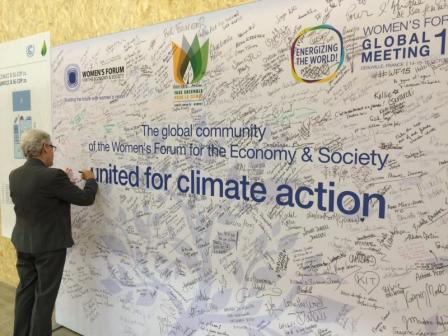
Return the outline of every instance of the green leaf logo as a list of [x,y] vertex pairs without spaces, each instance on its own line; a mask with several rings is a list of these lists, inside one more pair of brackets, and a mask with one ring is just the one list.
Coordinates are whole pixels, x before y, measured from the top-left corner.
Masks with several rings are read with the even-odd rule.
[[185,82],[185,76],[189,64],[190,65],[194,76],[190,83],[197,83],[202,79],[206,71],[208,60],[209,40],[207,39],[202,46],[200,46],[197,34],[194,38],[193,42],[190,46],[184,35],[182,43],[182,47],[178,46],[176,43],[172,42],[173,62],[174,80],[180,85],[190,84]]
[[47,51],[47,46],[45,41],[44,39],[43,45],[41,49],[41,55],[44,56],[46,55]]

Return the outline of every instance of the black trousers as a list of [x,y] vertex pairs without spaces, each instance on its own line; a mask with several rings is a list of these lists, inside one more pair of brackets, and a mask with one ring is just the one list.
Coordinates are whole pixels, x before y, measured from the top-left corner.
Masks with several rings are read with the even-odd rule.
[[60,285],[66,257],[66,249],[36,254],[17,252],[17,269],[20,281],[16,291],[14,331],[14,336],[50,336],[52,332],[52,326],[51,322],[52,314],[57,295]]

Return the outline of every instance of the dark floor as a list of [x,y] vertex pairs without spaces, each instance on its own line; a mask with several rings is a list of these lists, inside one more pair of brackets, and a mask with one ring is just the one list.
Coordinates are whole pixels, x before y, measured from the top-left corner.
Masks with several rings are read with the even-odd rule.
[[[1,282],[0,283],[0,336],[11,336],[13,327],[14,315],[14,303],[15,289]],[[59,336],[75,336],[80,334],[71,331],[61,326],[59,326],[53,321],[53,331],[52,335]]]

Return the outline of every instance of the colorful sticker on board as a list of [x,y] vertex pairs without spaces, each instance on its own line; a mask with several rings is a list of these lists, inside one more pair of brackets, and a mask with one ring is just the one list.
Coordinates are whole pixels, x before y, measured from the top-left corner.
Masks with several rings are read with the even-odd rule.
[[331,25],[324,24],[318,26],[310,27],[300,31],[294,40],[291,47],[291,59],[292,75],[298,82],[311,83],[323,83],[328,82],[335,78],[344,61],[344,52],[343,39],[341,33]]

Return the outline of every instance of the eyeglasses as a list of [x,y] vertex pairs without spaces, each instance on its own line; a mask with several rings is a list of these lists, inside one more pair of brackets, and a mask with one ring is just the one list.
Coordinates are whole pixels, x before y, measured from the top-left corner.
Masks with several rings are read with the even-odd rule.
[[57,150],[57,147],[51,144],[48,144],[48,146],[52,148],[54,152]]

